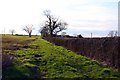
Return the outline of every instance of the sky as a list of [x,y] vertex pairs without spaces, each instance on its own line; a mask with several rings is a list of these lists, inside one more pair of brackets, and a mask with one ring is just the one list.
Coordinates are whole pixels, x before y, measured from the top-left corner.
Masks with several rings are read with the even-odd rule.
[[118,28],[118,4],[119,0],[0,0],[0,33],[4,33],[4,32],[8,34],[12,28],[13,29],[17,32],[14,34],[28,34],[22,29],[26,26],[24,25],[28,25],[32,24],[35,29],[34,29],[32,34],[39,34],[38,30],[39,30],[44,21],[47,20],[43,13],[44,10],[51,10],[51,13],[60,19],[61,19],[68,23],[67,30],[63,32],[65,32],[70,35],[76,35],[80,34],[84,37],[90,37],[91,33],[92,33],[94,37],[98,37],[107,36],[108,32],[112,30],[117,30]]

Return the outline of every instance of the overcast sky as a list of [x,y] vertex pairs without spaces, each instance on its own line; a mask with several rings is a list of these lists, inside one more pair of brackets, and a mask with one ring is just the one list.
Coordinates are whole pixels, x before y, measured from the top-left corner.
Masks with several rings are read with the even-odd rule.
[[73,35],[74,34],[81,34],[84,36],[90,36],[90,33],[93,33],[93,36],[107,36],[108,32],[111,30],[117,30],[118,28],[118,1],[120,0],[0,0],[0,33],[4,33],[4,27],[5,29],[5,33],[10,33],[9,31],[10,29],[14,29],[16,32],[16,34],[21,34],[19,33],[26,34],[26,32],[21,29],[26,25],[31,24],[33,24],[35,29],[33,32],[33,34],[37,34],[41,23],[42,25],[44,21],[46,19],[43,14],[43,11],[46,10],[51,10],[51,13],[67,22],[69,25],[68,24],[68,29],[66,30],[67,34]]

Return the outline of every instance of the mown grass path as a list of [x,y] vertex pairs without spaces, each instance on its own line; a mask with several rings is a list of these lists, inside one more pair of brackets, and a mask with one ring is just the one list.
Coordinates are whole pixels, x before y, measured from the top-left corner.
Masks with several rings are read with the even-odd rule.
[[95,61],[89,59],[85,57],[78,55],[71,51],[59,46],[56,46],[49,42],[44,40],[39,37],[37,37],[37,38],[34,42],[29,45],[30,47],[25,49],[19,50],[17,50],[13,53],[9,53],[16,57],[16,61],[4,71],[5,78],[31,78],[35,79],[44,78],[61,78],[59,79],[66,78],[120,78],[120,73],[114,70],[107,68],[104,67],[100,64]]

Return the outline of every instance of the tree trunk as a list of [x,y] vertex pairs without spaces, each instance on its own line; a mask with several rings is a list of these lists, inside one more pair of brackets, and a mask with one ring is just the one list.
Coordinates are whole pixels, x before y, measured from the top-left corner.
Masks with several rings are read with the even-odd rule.
[[31,33],[29,33],[29,37],[31,37]]
[[53,33],[54,32],[50,31],[50,35],[52,38],[53,34]]

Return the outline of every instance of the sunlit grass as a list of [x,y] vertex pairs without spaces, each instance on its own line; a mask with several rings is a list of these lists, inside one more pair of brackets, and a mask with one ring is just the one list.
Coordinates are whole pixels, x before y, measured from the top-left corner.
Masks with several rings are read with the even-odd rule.
[[30,44],[26,44],[30,46],[29,48],[25,48],[21,50],[15,50],[14,52],[10,51],[9,50],[9,54],[13,55],[16,59],[3,73],[5,78],[17,78],[15,77],[22,78],[20,77],[25,78],[23,77],[30,78],[67,78],[120,78],[120,73],[112,69],[103,67],[103,66],[96,61],[91,60],[86,57],[75,54],[75,53],[60,46],[56,46],[49,42],[39,37],[34,37],[30,38],[26,36],[8,36],[4,37],[4,39],[8,39],[14,43],[14,39],[16,42],[16,39],[18,43],[23,43],[20,45],[23,45],[24,41],[28,40],[37,39]]

